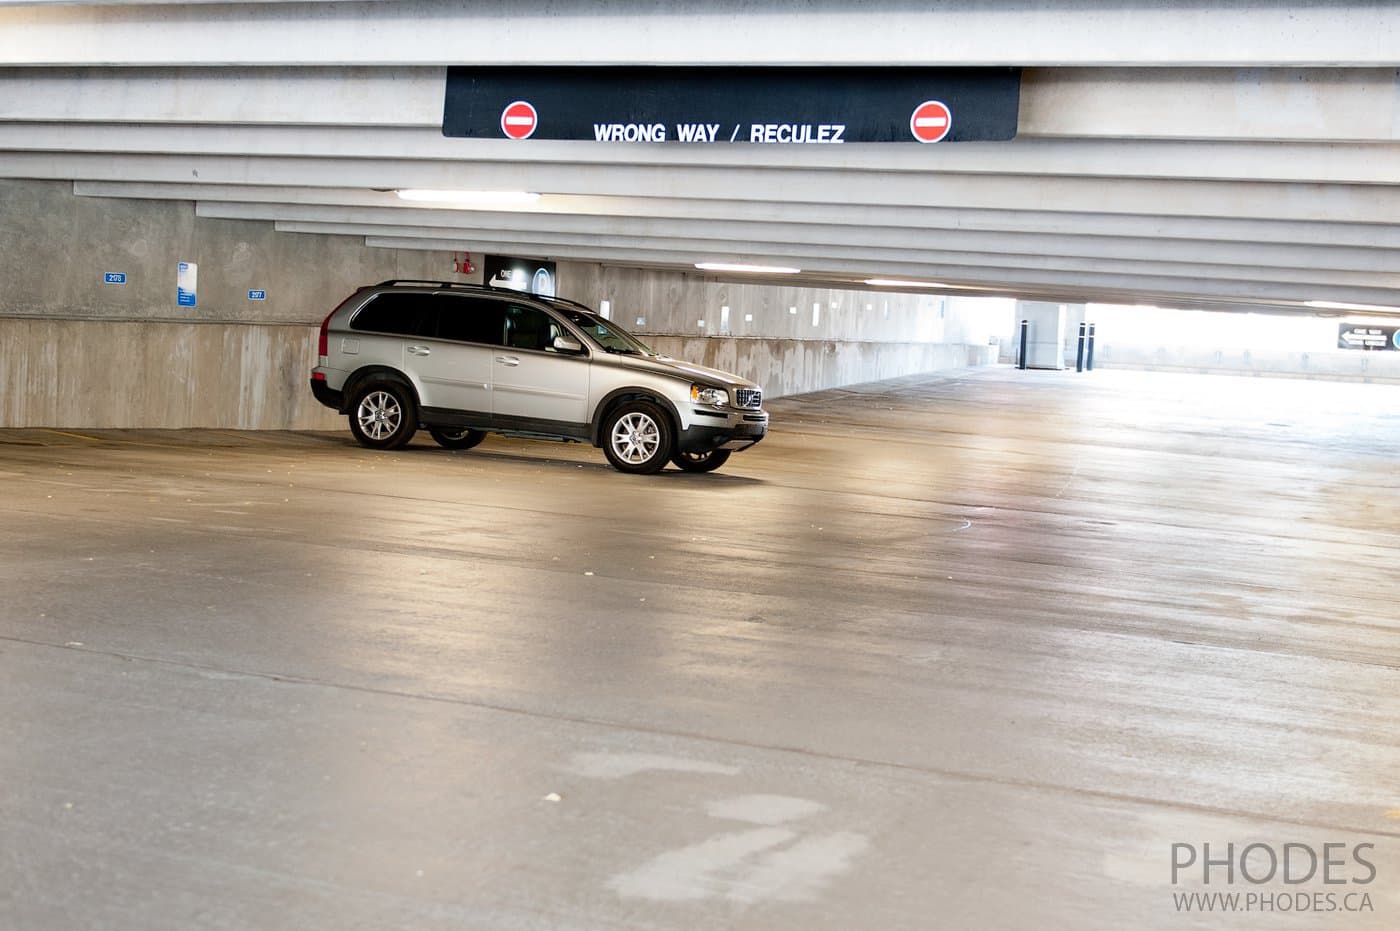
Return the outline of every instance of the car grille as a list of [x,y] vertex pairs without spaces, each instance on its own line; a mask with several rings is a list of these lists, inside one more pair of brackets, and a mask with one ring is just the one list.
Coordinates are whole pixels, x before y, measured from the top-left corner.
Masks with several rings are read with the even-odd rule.
[[761,389],[739,388],[735,391],[736,397],[736,403],[739,408],[752,409],[760,409],[762,400],[762,393]]

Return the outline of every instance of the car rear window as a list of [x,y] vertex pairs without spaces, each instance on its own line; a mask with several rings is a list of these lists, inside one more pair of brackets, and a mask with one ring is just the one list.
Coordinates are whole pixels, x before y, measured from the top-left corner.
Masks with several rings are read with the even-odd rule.
[[385,292],[375,296],[353,317],[349,325],[352,330],[492,345],[502,345],[504,340],[506,304],[498,300],[441,293]]
[[435,325],[432,310],[434,299],[432,294],[386,292],[377,295],[354,315],[350,323],[351,330],[374,332],[408,336],[431,337]]

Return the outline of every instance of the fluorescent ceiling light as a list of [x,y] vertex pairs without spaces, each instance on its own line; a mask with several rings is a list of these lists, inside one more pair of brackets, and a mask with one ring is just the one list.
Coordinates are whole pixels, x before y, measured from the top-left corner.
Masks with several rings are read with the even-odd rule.
[[937,282],[873,278],[864,280],[864,284],[872,286],[885,287],[928,288],[947,288],[953,286]]
[[535,203],[541,197],[538,193],[514,191],[476,191],[454,190],[402,189],[395,192],[400,199],[407,201],[462,206],[499,206],[526,205]]
[[1394,306],[1325,301],[1305,301],[1304,305],[1313,308],[1358,311],[1370,311],[1396,313],[1400,313],[1400,306]]
[[695,268],[700,270],[743,273],[764,274],[795,274],[800,272],[801,268],[791,267],[739,264],[705,262],[695,264]]

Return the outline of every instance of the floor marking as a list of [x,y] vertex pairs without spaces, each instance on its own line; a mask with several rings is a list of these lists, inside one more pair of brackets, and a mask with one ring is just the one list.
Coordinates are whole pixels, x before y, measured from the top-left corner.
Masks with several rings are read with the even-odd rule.
[[723,893],[728,882],[721,878],[722,874],[742,868],[750,859],[797,837],[796,832],[782,828],[759,828],[754,830],[716,835],[698,843],[660,854],[636,869],[614,876],[607,885],[621,897],[673,902],[701,900]]
[[710,801],[704,806],[710,818],[745,821],[759,826],[745,831],[718,833],[695,843],[660,853],[639,866],[611,877],[606,885],[620,897],[667,902],[695,901],[714,898],[745,904],[769,901],[794,902],[813,900],[828,881],[851,869],[851,861],[870,846],[867,836],[851,832],[803,833],[782,825],[812,817],[828,810],[824,804],[805,798],[767,794],[749,794]]
[[706,813],[713,818],[742,821],[758,825],[774,826],[790,821],[801,819],[825,810],[826,806],[811,800],[794,797],[765,794],[753,794],[709,802],[706,806]]
[[58,430],[45,428],[43,432],[95,442],[105,442],[100,438],[94,437]]
[[622,897],[674,902],[719,898],[747,905],[765,901],[795,902],[812,900],[827,882],[850,869],[852,860],[870,846],[866,836],[848,831],[804,836],[788,828],[764,827],[746,831],[718,834],[698,843],[662,853],[635,869],[613,876],[606,885]]
[[824,884],[851,868],[851,861],[869,847],[869,840],[863,835],[852,832],[837,832],[828,834],[804,837],[785,849],[773,851],[763,858],[749,875],[738,882],[726,894],[727,900],[747,903],[763,901],[797,902],[814,899]]
[[191,450],[199,448],[184,444],[167,444],[120,439],[112,437],[103,438],[95,437],[49,428],[35,428],[42,432],[47,432],[52,434],[94,442],[162,449]]
[[685,758],[643,753],[577,753],[572,756],[566,768],[578,775],[596,779],[619,779],[645,772],[656,771],[679,772],[724,775],[737,775],[740,771],[738,767]]

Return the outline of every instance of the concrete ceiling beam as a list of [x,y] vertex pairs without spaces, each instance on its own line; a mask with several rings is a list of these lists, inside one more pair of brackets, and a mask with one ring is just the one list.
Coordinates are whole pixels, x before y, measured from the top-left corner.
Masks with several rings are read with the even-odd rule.
[[1202,266],[1202,274],[1215,274],[1210,266],[1239,266],[1251,271],[1243,277],[1270,276],[1287,281],[1327,281],[1326,277],[1297,277],[1335,272],[1378,274],[1395,281],[1400,264],[1400,250],[1278,245],[1216,241],[1166,241],[1120,237],[1048,235],[954,230],[934,235],[927,229],[683,220],[614,220],[606,224],[583,218],[515,214],[505,221],[485,222],[471,213],[380,208],[358,208],[200,201],[196,213],[209,218],[357,222],[438,230],[443,236],[486,238],[492,241],[555,243],[586,240],[617,246],[686,242],[699,249],[719,243],[771,244],[795,256],[817,249],[843,248],[855,255],[871,250],[894,250],[945,256],[941,261],[955,262],[959,254],[969,264],[997,264],[989,257],[1023,256],[1022,264],[1057,258],[1069,260],[1159,262]]
[[939,147],[908,145],[866,145],[813,147],[803,151],[777,146],[638,145],[548,141],[524,144],[509,141],[449,139],[435,129],[385,127],[157,125],[115,123],[0,121],[0,151],[128,154],[157,152],[170,155],[344,158],[350,152],[356,157],[413,161],[452,161],[484,166],[511,164],[668,168],[701,173],[750,169],[779,169],[839,175],[956,173],[991,176],[1044,176],[1301,183],[1400,184],[1400,143],[1356,144],[1110,140],[1023,140],[1011,143],[971,143]]
[[[982,268],[1040,270],[1154,277],[1174,277],[1205,281],[1217,278],[1315,287],[1318,291],[1335,287],[1400,289],[1400,276],[1392,271],[1369,273],[1319,270],[1313,267],[1273,267],[1252,265],[1120,260],[1090,257],[882,248],[836,243],[801,245],[772,242],[648,238],[640,241],[631,237],[543,235],[505,231],[463,231],[461,235],[441,230],[440,240],[489,244],[491,251],[571,249],[633,250],[702,256],[698,261],[726,261],[721,258],[703,257],[732,254],[759,255],[803,266],[825,267],[830,257],[839,256],[852,262],[882,266],[915,264],[961,269],[963,275],[976,277]],[[394,232],[394,227],[349,226],[351,235],[384,235]],[[433,233],[431,228],[408,227],[404,231],[420,237]]]
[[[1393,61],[1383,68],[1044,68],[1023,70],[1018,134],[1023,141],[1041,138],[1255,141],[1400,142],[1400,126],[1394,116],[1400,103],[1400,77]],[[446,70],[439,66],[330,66],[192,67],[0,67],[0,120],[65,120],[89,122],[421,128],[441,131]],[[737,149],[763,159],[843,159],[842,147],[741,147]],[[884,153],[909,152],[892,158],[918,159],[970,145],[951,146],[878,146]],[[533,139],[528,146],[512,146],[512,154],[541,152],[546,159],[564,143]],[[589,149],[638,152],[647,147],[591,144]],[[511,145],[505,140],[478,140],[471,144]]]
[[[926,278],[966,286],[1009,289],[1024,284],[1077,289],[1090,298],[1104,289],[1127,293],[1146,293],[1209,296],[1219,298],[1292,302],[1322,300],[1400,306],[1400,288],[1318,286],[1311,288],[1295,284],[1198,277],[1190,274],[1145,276],[1010,267],[981,267],[910,262],[853,261],[845,252],[830,256],[806,256],[800,268],[813,274],[841,272],[859,276]],[[721,262],[778,265],[792,265],[792,257],[763,252],[665,250],[645,248],[605,248],[586,245],[514,250],[535,257],[624,264],[639,262],[691,267],[697,262]],[[278,221],[275,226],[278,231],[361,236],[395,236],[438,241],[442,250],[495,251],[491,243],[454,238],[441,240],[412,235],[413,230],[303,221]]]
[[705,175],[658,167],[521,165],[391,161],[374,159],[281,158],[18,152],[0,158],[0,177],[149,181],[383,188],[431,188],[481,190],[518,190],[589,195],[622,195],[696,200],[781,201],[812,204],[1060,211],[1389,224],[1400,216],[1400,186],[1288,184],[958,175],[913,176],[852,174],[839,185],[820,172],[757,169],[729,171],[722,186]]
[[[1144,238],[1166,242],[1233,242],[1369,249],[1400,249],[1400,225],[1167,217],[1154,215],[1124,216],[1091,213],[882,207],[765,203],[755,205],[737,201],[684,202],[671,199],[616,197],[589,198],[559,195],[541,198],[537,204],[509,211],[440,209],[423,212],[434,223],[452,227],[464,223],[490,228],[595,229],[599,232],[640,231],[640,236],[663,229],[668,222],[720,222],[855,227],[852,237],[867,227],[916,230],[929,235],[975,231],[1044,234],[1058,238],[1084,235],[1122,239]],[[276,187],[251,185],[75,181],[74,192],[84,196],[343,207],[407,209],[392,193],[357,189]]]
[[1168,0],[1131,4],[1067,1],[1005,6],[974,0],[954,0],[932,5],[922,0],[888,0],[876,9],[850,0],[789,0],[760,5],[738,0],[670,4],[662,16],[649,0],[617,0],[603,7],[590,0],[534,0],[465,6],[452,0],[400,0],[394,3],[52,4],[0,6],[0,60],[29,65],[260,64],[515,63],[527,36],[531,61],[562,64],[632,63],[641,55],[658,64],[920,64],[928,62],[930,35],[957,37],[940,48],[939,62],[949,65],[1046,65],[1346,66],[1393,65],[1400,28],[1400,8],[1359,0],[1185,6]]

